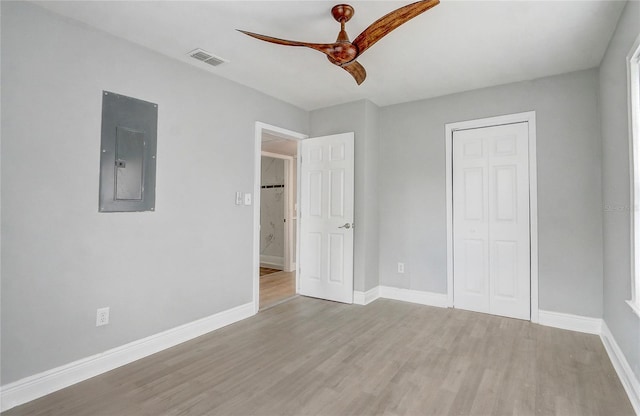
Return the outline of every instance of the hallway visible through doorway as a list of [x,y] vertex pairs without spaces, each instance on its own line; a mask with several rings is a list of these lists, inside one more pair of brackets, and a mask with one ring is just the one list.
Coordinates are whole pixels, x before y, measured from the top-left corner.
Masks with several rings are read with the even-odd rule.
[[259,193],[259,219],[260,223],[258,240],[259,258],[258,301],[257,310],[263,310],[295,297],[298,293],[296,277],[297,261],[297,168],[298,140],[287,134],[269,129],[260,132],[260,144]]
[[[295,279],[295,271],[288,272],[271,269],[267,269],[261,266],[260,271],[260,303],[259,308],[262,310],[283,302],[296,296]],[[263,274],[263,272],[267,272],[267,274]]]

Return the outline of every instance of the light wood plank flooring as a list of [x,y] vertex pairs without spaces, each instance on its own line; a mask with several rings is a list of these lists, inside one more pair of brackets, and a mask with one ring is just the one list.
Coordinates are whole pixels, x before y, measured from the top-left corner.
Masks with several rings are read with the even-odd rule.
[[633,415],[632,408],[598,337],[536,325],[523,321],[451,309],[441,309],[382,299],[364,307],[299,297],[240,322],[6,412],[7,416],[28,415],[332,415]]
[[291,298],[296,295],[295,288],[295,272],[276,271],[278,272],[260,276],[260,301],[259,306],[261,311],[283,301]]
[[281,270],[269,268],[267,267],[259,267],[259,276],[261,277],[270,274],[275,273],[281,271]]

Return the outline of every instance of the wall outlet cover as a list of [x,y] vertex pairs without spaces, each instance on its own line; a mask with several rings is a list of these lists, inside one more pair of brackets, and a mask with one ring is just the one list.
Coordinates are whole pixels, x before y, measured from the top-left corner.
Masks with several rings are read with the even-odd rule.
[[105,308],[101,308],[97,309],[96,318],[96,326],[103,326],[108,324],[109,322],[109,307],[103,307]]

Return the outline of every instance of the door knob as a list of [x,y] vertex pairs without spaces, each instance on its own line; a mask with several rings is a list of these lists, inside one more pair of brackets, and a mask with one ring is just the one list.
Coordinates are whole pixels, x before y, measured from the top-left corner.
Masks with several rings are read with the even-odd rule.
[[349,229],[351,228],[351,224],[350,223],[346,223],[343,225],[338,227],[338,228],[342,228]]

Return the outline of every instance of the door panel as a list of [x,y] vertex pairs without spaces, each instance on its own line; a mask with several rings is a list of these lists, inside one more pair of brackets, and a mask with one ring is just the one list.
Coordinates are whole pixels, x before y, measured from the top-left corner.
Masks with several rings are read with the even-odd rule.
[[486,241],[482,240],[476,240],[466,239],[463,241],[464,247],[464,263],[465,267],[462,271],[464,277],[465,289],[470,294],[484,295],[486,292],[485,288],[486,284],[485,263],[486,253]]
[[329,170],[330,182],[330,189],[329,194],[330,202],[329,201],[330,208],[330,216],[334,218],[344,218],[344,203],[345,181],[345,173],[343,169]]
[[321,269],[322,247],[322,234],[318,232],[310,232],[305,237],[302,244],[305,248],[304,253],[307,254],[305,269],[306,275],[309,279],[320,280],[322,273]]
[[529,193],[528,136],[528,123],[519,123],[511,125],[487,128],[493,137],[488,140],[492,143],[488,158],[490,181],[495,186],[490,186],[490,213],[489,217],[490,243],[490,270],[491,304],[490,313],[522,319],[530,319],[530,238]]
[[488,177],[486,162],[486,147],[482,138],[472,137],[457,137],[454,141],[454,174],[454,271],[455,275],[454,282],[455,305],[461,308],[476,311],[484,312],[489,310],[488,257],[488,191],[487,187]]
[[308,215],[316,217],[322,217],[322,171],[310,171],[308,174],[308,190],[309,194],[308,205]]
[[341,161],[345,160],[345,145],[342,143],[338,143],[340,144],[330,145],[330,153],[329,151],[331,161]]
[[493,255],[495,259],[495,270],[492,270],[496,282],[494,296],[505,298],[513,298],[517,291],[517,280],[513,278],[517,272],[517,243],[512,241],[495,241],[493,247]]
[[344,235],[342,234],[331,233],[329,236],[329,248],[328,252],[329,256],[328,263],[330,267],[329,274],[329,282],[334,283],[342,284],[344,280]]
[[485,197],[485,191],[484,180],[485,172],[483,168],[470,168],[463,171],[464,177],[464,199],[465,203],[464,208],[465,213],[464,218],[467,221],[482,221],[484,213]]
[[346,133],[330,136],[303,140],[300,144],[300,175],[302,184],[309,184],[301,187],[300,208],[300,233],[301,237],[299,273],[300,277],[299,291],[303,295],[347,303],[353,303],[353,264],[354,178],[354,133]]
[[500,166],[495,168],[494,169],[495,191],[496,199],[495,203],[496,215],[495,217],[497,221],[514,221],[517,208],[517,166]]
[[454,305],[459,308],[530,320],[530,279],[528,123],[518,123],[507,125],[457,131],[453,134],[453,171]]

